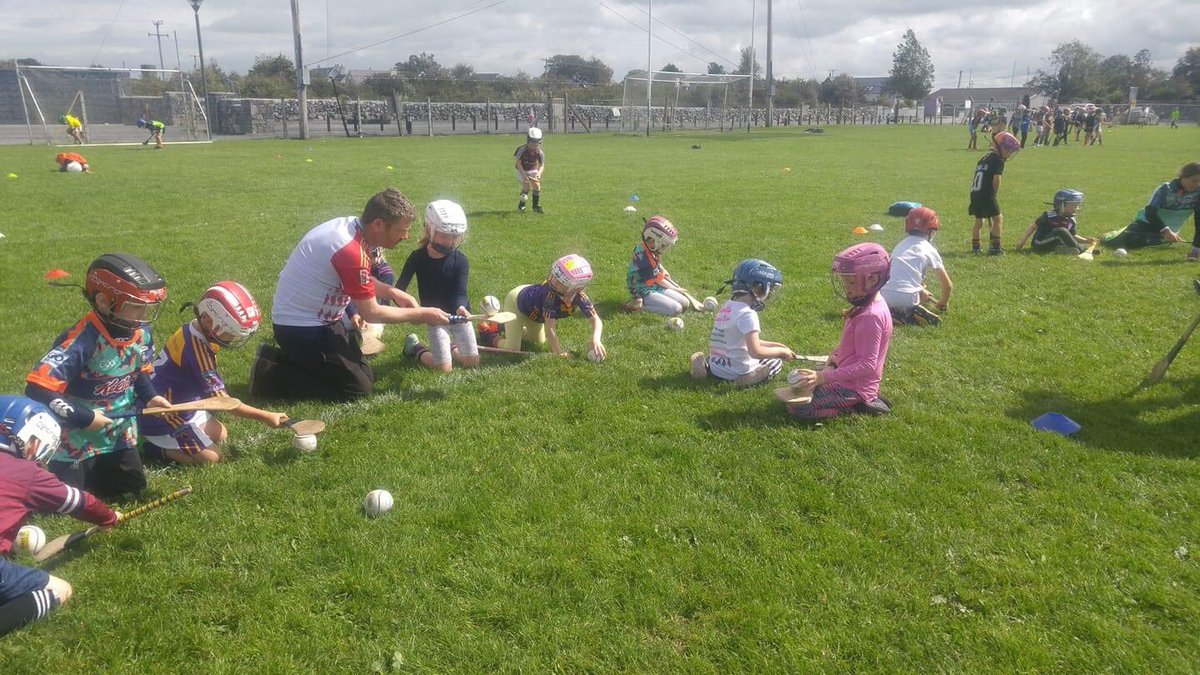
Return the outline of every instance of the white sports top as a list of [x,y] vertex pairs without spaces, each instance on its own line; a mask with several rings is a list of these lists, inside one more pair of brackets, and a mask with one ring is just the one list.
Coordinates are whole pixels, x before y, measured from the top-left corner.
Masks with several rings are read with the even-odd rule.
[[327,325],[341,319],[350,300],[359,300],[374,297],[375,289],[370,273],[371,260],[363,240],[363,234],[358,217],[341,217],[322,223],[308,232],[294,249],[280,275],[272,306],[272,320],[274,324],[299,327]]
[[758,365],[758,359],[751,357],[746,346],[746,336],[751,333],[760,331],[760,324],[757,312],[741,301],[728,300],[717,312],[710,338],[709,367],[712,374],[722,379],[731,380],[748,373]]

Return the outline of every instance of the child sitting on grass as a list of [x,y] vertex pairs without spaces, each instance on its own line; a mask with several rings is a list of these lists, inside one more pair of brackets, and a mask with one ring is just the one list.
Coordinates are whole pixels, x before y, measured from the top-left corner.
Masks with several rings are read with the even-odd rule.
[[576,313],[590,320],[592,331],[589,351],[595,361],[603,361],[606,356],[606,349],[602,342],[603,324],[591,300],[584,291],[594,277],[590,263],[579,255],[569,254],[555,261],[551,268],[549,278],[542,284],[517,286],[505,296],[503,310],[516,313],[517,317],[503,326],[503,348],[510,351],[521,350],[523,337],[536,344],[548,344],[551,352],[561,356],[570,356],[569,352],[560,344],[557,332],[557,321]]
[[732,291],[730,299],[717,311],[710,337],[709,354],[694,352],[690,358],[690,374],[693,380],[703,380],[710,375],[719,380],[732,382],[738,386],[752,386],[767,381],[782,370],[782,361],[795,359],[794,351],[782,343],[760,340],[760,325],[758,313],[764,309],[772,296],[778,297],[783,284],[783,275],[777,268],[762,260],[750,259],[742,262],[735,268],[730,284]]
[[878,415],[889,413],[892,405],[878,394],[893,327],[892,318],[887,305],[878,293],[889,279],[890,260],[886,250],[876,243],[862,243],[844,250],[834,257],[832,268],[835,288],[852,305],[846,316],[839,346],[830,354],[825,368],[821,370],[798,369],[796,387],[813,391],[809,403],[787,404],[788,413],[799,419],[813,421],[840,415],[857,413]]
[[937,311],[946,312],[953,286],[939,253],[932,242],[940,227],[938,216],[931,208],[919,207],[909,212],[906,218],[906,230],[909,236],[902,240],[891,252],[890,277],[880,292],[888,306],[894,321],[911,325],[938,325],[941,318],[922,305],[934,300],[924,284],[924,277],[927,269],[932,269],[938,276],[941,291],[936,303]]
[[1033,251],[1040,253],[1051,253],[1055,252],[1075,254],[1082,253],[1098,240],[1077,235],[1075,215],[1084,201],[1084,193],[1071,189],[1061,189],[1054,194],[1053,209],[1042,213],[1029,227],[1016,245],[1016,250],[1021,250],[1032,235],[1031,247]]
[[627,270],[627,286],[632,297],[626,305],[626,311],[636,312],[643,310],[665,316],[676,316],[691,307],[690,300],[673,280],[660,258],[678,242],[678,232],[671,222],[662,216],[653,216],[645,222],[642,234],[642,241],[634,248],[631,261]]
[[[247,289],[235,281],[222,281],[208,288],[199,302],[192,306],[196,318],[180,327],[166,342],[154,364],[153,384],[172,404],[181,404],[215,396],[227,395],[224,381],[216,366],[219,349],[239,347],[257,332],[261,319],[259,308]],[[227,428],[207,411],[192,411],[167,415],[144,415],[139,418],[144,458],[158,462],[171,461],[187,465],[206,465],[222,461],[221,447],[228,437]],[[233,415],[262,422],[272,428],[279,428],[287,418],[287,414],[263,410],[244,403],[231,411]]]

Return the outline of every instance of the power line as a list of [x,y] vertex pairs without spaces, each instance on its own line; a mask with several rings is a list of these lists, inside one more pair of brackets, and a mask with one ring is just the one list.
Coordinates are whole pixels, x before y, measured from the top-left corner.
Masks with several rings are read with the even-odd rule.
[[98,61],[99,54],[102,50],[112,29],[113,24],[115,24],[117,19],[121,12],[126,0],[122,0],[113,18],[106,27],[104,35],[98,48],[92,59],[92,63],[97,63]]
[[[697,46],[729,64],[735,66],[740,65],[693,39],[659,18],[653,18],[654,23],[662,25],[686,40],[690,43]],[[629,6],[643,14],[648,16],[648,12],[639,6],[635,5],[629,0],[624,0],[625,4]]]
[[305,68],[369,49],[422,32],[429,29],[460,19],[507,2],[509,0],[496,0],[495,2],[464,12],[446,19],[434,22],[417,29],[360,47],[356,48],[316,61],[304,64]]
[[[804,35],[809,66],[814,80],[818,78],[814,54],[813,54],[811,37],[808,31],[808,27],[801,0],[795,0],[801,14],[801,23],[804,27]],[[792,10],[790,2],[788,5],[789,16],[789,20],[792,25],[793,31],[797,33],[797,38],[800,37],[795,25],[794,15]]]
[[[602,0],[592,0],[610,12],[634,26],[643,32],[647,32],[648,29],[617,11]],[[657,35],[652,36],[659,41],[699,61],[703,62],[705,59],[690,52],[685,48],[675,44]]]

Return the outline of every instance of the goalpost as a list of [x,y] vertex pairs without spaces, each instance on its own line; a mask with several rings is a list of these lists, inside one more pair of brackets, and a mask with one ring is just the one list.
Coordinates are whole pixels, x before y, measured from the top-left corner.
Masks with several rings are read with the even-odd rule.
[[736,93],[740,89],[730,86],[747,81],[748,75],[737,75],[635,70],[628,72],[623,81],[622,103],[620,111],[622,133],[644,133],[648,123],[651,130],[697,130],[701,129],[732,130],[745,112],[742,108],[730,107],[731,88],[734,93],[734,100],[740,100]]
[[16,66],[16,79],[25,125],[29,132],[30,144],[36,144],[36,136],[42,137],[47,145],[72,148],[76,143],[66,132],[66,125],[59,121],[60,117],[69,114],[81,120],[86,145],[144,145],[150,132],[137,126],[138,119],[160,121],[166,125],[164,136],[167,143],[210,143],[212,139],[207,111],[187,76],[179,70],[127,68],[39,66]]

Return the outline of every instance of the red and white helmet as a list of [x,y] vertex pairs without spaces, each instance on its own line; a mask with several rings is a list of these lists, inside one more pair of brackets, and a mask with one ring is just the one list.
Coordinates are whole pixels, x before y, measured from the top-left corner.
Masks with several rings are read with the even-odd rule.
[[939,219],[937,214],[934,210],[927,207],[918,207],[908,212],[905,223],[906,232],[911,235],[919,235],[931,240],[940,227]]
[[666,217],[656,215],[651,217],[645,222],[642,236],[647,248],[653,252],[660,254],[664,253],[676,244],[678,239],[678,231]]
[[1020,142],[1014,135],[1008,132],[999,132],[993,138],[993,147],[1004,152],[1007,157],[1012,157],[1022,149]]
[[247,289],[239,283],[231,281],[222,281],[208,288],[201,299],[195,306],[195,313],[207,337],[223,347],[235,347],[241,345],[256,333],[262,320],[258,305]]
[[869,303],[890,278],[890,258],[887,250],[877,243],[868,242],[853,246],[842,251],[834,257],[831,271],[834,282],[835,291],[853,305],[863,305]]
[[574,254],[570,254],[560,258],[553,263],[550,273],[552,279],[556,280],[559,284],[570,292],[579,291],[586,287],[593,280],[593,272],[589,262],[581,256]]

